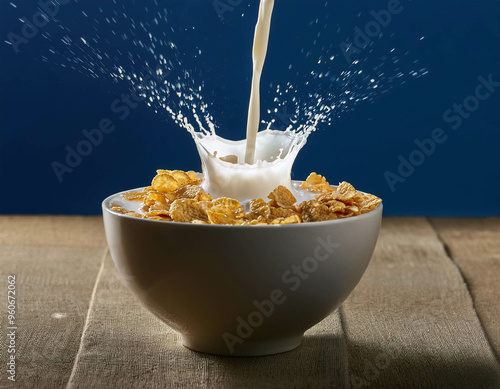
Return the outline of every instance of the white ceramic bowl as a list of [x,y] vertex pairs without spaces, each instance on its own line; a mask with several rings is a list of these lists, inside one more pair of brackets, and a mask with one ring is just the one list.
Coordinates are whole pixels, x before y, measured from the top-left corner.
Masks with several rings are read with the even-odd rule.
[[273,354],[288,351],[299,345],[305,331],[332,313],[347,297],[358,283],[368,265],[376,244],[382,217],[382,204],[374,211],[350,218],[321,222],[271,226],[235,226],[191,224],[157,221],[126,216],[112,211],[109,204],[121,201],[121,192],[107,198],[102,205],[106,235],[112,258],[124,282],[151,312],[181,334],[185,346],[196,351],[221,355],[255,356]]

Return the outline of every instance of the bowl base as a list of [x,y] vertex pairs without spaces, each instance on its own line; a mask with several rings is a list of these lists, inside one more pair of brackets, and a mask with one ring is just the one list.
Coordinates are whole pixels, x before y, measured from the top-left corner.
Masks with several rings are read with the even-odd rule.
[[256,356],[263,356],[282,353],[293,350],[301,344],[303,335],[281,339],[257,341],[252,342],[246,341],[241,344],[236,344],[232,350],[224,345],[219,345],[209,344],[184,337],[182,339],[182,345],[193,351],[214,355],[229,356],[241,356],[245,357]]

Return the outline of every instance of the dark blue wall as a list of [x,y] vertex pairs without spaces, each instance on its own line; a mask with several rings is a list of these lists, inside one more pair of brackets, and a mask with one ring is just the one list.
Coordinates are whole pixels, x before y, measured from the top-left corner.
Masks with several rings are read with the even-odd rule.
[[[94,25],[89,20],[102,20],[102,34],[109,36],[109,45],[140,54],[140,50],[129,41],[117,38],[110,31],[127,32],[130,28],[122,17],[112,29],[103,22],[117,10],[149,24],[152,34],[159,37],[166,27],[151,22],[155,14],[167,12],[175,42],[182,53],[193,53],[195,47],[203,48],[203,57],[197,59],[187,54],[182,59],[186,67],[199,70],[206,82],[206,98],[211,101],[221,135],[236,139],[244,138],[251,71],[250,52],[258,4],[257,0],[237,2],[219,18],[212,1],[168,1],[148,2],[138,1],[97,2],[79,0],[61,6],[55,18],[27,42],[18,45],[19,54],[7,42],[10,33],[21,34],[22,16],[33,17],[38,7],[35,1],[26,2],[1,0],[0,5],[0,182],[0,212],[6,214],[99,214],[101,199],[115,192],[148,184],[157,168],[200,170],[199,161],[190,136],[176,126],[166,114],[158,113],[142,103],[123,120],[110,110],[110,104],[131,87],[125,83],[115,83],[107,76],[92,78],[87,73],[60,67],[49,49],[62,52],[61,32],[77,41],[82,36],[92,36]],[[406,76],[371,102],[365,101],[336,117],[330,126],[320,126],[298,158],[293,173],[294,179],[304,179],[310,171],[321,172],[332,182],[347,180],[358,188],[383,197],[387,215],[479,216],[500,215],[500,86],[491,86],[490,95],[479,101],[474,97],[480,75],[500,83],[500,5],[499,1],[479,2],[415,2],[402,2],[403,11],[396,15],[372,44],[358,53],[367,71],[373,70],[393,45],[400,54],[404,69],[409,70],[416,59],[415,70],[425,68],[429,73],[421,77]],[[270,46],[262,82],[263,88],[274,80],[282,80],[290,62],[302,73],[309,73],[313,64],[310,58],[324,54],[339,56],[332,64],[332,72],[338,74],[349,66],[342,53],[340,43],[354,40],[356,26],[363,29],[374,17],[369,13],[387,8],[387,1],[353,2],[292,1],[276,0]],[[51,166],[54,161],[64,162],[67,146],[75,147],[82,138],[82,130],[95,128],[102,118],[110,118],[116,127],[76,168],[59,182]],[[420,161],[415,141],[430,138],[435,128],[442,128],[446,141],[435,144],[435,150]],[[473,111],[459,123],[455,113],[443,119],[443,113],[466,100]],[[398,172],[401,157],[407,161],[412,153],[413,161],[420,166]],[[311,57],[300,56],[299,46],[313,51]],[[325,80],[324,90],[335,88]]]

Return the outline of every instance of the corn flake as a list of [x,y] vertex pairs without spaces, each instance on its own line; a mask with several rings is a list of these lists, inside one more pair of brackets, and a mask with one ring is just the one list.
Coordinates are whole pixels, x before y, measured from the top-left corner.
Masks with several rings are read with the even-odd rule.
[[188,199],[177,199],[172,203],[170,207],[169,214],[172,219],[177,222],[186,222],[188,223],[197,220],[207,222],[209,221],[207,211],[211,206],[211,202],[204,201],[198,202],[196,200]]
[[352,185],[344,181],[339,184],[335,193],[336,195],[336,199],[341,200],[339,201],[347,202],[354,198],[355,197],[357,192],[356,191]]
[[190,184],[192,180],[191,179],[189,175],[185,172],[177,170],[170,172],[170,175],[176,180],[180,187]]
[[313,172],[307,177],[306,181],[301,184],[301,189],[307,189],[313,192],[324,192],[336,190],[330,186],[325,177]]
[[284,208],[292,208],[297,201],[295,197],[289,189],[284,186],[280,185],[271,192],[268,196],[273,203],[273,205]]
[[302,210],[302,219],[306,222],[311,222],[331,220],[338,218],[335,213],[330,212],[329,207],[321,203],[316,200],[309,200],[303,205]]
[[167,193],[178,189],[180,185],[177,181],[170,173],[166,173],[159,174],[153,179],[152,184],[153,189],[160,192]]

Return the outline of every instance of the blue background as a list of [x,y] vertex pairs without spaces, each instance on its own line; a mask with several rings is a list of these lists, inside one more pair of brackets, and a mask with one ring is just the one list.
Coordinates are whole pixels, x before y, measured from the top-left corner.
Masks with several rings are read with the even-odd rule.
[[[297,157],[292,178],[303,179],[312,171],[322,173],[333,183],[343,180],[383,198],[386,215],[472,216],[500,215],[500,89],[495,92],[454,131],[441,117],[445,111],[474,93],[480,75],[500,81],[500,2],[402,2],[404,10],[383,29],[383,36],[375,42],[373,54],[363,53],[367,66],[376,65],[388,44],[406,48],[430,73],[396,86],[370,103],[363,103],[344,113],[329,126],[320,126]],[[6,214],[99,214],[101,200],[115,192],[148,184],[157,168],[200,170],[199,161],[190,134],[176,126],[167,115],[157,114],[143,102],[123,121],[110,111],[110,103],[131,87],[104,77],[92,78],[85,74],[39,60],[52,46],[56,51],[62,43],[48,42],[40,33],[21,46],[18,55],[5,41],[10,32],[21,33],[20,17],[33,15],[37,9],[36,2],[13,1],[17,8],[2,0],[0,6],[0,138],[0,212]],[[89,34],[91,26],[81,16],[82,9],[92,18],[104,18],[118,8],[138,21],[149,22],[153,13],[167,11],[177,46],[185,54],[186,67],[203,69],[220,134],[235,139],[244,138],[251,71],[251,48],[258,1],[243,1],[219,18],[212,1],[169,1],[147,2],[100,2],[79,0],[63,6],[57,16],[58,22],[51,22],[42,29],[54,36],[63,24],[67,34],[76,40]],[[306,47],[322,31],[319,39],[336,55],[343,57],[338,44],[353,37],[355,26],[363,27],[372,19],[369,12],[386,8],[386,1],[338,2],[276,0],[268,55],[262,81],[263,86],[282,76],[282,68],[292,62],[299,72],[310,73],[311,62],[297,54],[297,47]],[[60,184],[51,166],[52,161],[64,162],[67,144],[73,147],[82,139],[81,130],[95,128],[103,117],[111,117],[116,127]],[[428,138],[435,127],[443,127],[449,138],[392,192],[384,176],[386,170],[397,174],[399,154],[406,158],[415,148],[414,139]],[[111,43],[133,51],[130,42],[110,38]],[[203,48],[203,60],[189,57],[195,46]],[[348,69],[346,60],[338,60],[332,72]],[[151,24],[152,35],[161,33],[160,27]],[[312,48],[317,58],[322,48],[321,43]]]

